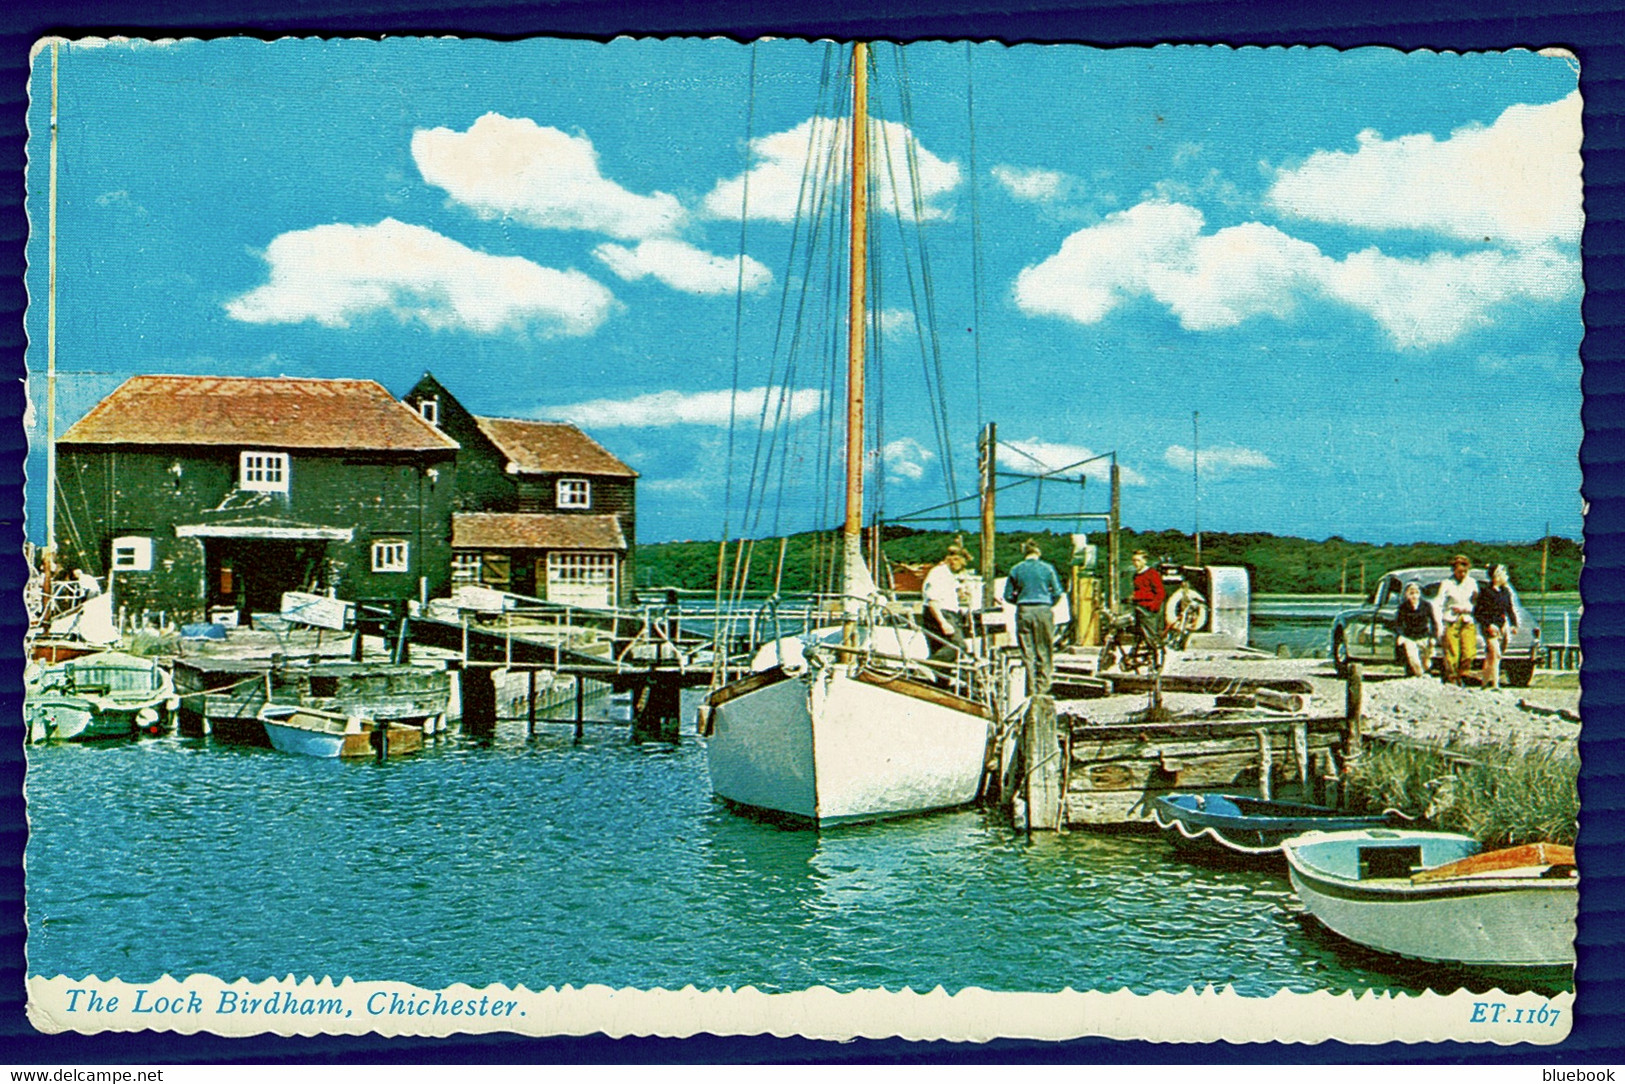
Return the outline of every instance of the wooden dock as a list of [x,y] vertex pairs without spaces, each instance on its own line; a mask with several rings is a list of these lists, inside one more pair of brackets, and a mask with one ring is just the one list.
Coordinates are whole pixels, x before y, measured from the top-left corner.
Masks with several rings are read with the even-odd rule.
[[[1313,685],[1303,678],[1225,674],[1098,674],[1079,656],[1057,657],[1054,698],[1035,697],[1012,735],[1021,747],[1020,761],[1030,765],[1006,800],[1019,824],[1034,828],[1150,826],[1154,799],[1174,791],[1225,790],[1336,804],[1346,763],[1358,750],[1361,677],[1354,674],[1340,715],[1313,703]],[[1200,694],[1210,698],[1211,707],[1187,707],[1181,712],[1153,710],[1150,693]],[[1124,711],[1124,697],[1146,695],[1145,707]]]

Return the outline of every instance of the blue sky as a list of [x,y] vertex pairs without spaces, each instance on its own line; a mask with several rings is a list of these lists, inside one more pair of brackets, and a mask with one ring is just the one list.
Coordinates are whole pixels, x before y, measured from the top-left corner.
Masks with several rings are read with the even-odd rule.
[[[871,438],[889,516],[944,502],[949,459],[961,493],[973,488],[977,427],[996,421],[1011,470],[1117,452],[1128,525],[1189,530],[1195,517],[1192,414],[1199,411],[1201,527],[1373,540],[1519,540],[1580,531],[1580,109],[1575,66],[1565,56],[1195,47],[1106,50],[929,43],[874,51],[877,373],[871,377]],[[69,45],[60,52],[58,431],[129,375],[158,372],[375,378],[399,395],[430,370],[477,414],[574,420],[641,472],[639,534],[644,541],[803,529],[839,520],[826,478],[841,306],[839,259],[795,217],[828,160],[846,51],[820,43],[391,40]],[[43,479],[49,50],[35,55],[29,151],[31,479]],[[1084,486],[1049,484],[1044,508],[1104,507],[1097,463]],[[29,487],[30,537],[43,534],[42,485]],[[922,350],[914,313],[936,317]],[[1030,489],[1004,506],[1031,512]]]

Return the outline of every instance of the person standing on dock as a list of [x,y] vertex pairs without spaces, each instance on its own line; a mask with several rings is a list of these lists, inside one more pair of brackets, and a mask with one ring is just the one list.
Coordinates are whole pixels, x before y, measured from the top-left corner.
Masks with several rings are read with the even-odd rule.
[[923,581],[922,590],[927,618],[926,627],[934,648],[930,656],[931,661],[953,661],[959,653],[966,650],[964,592],[961,576],[967,564],[968,554],[956,542],[948,547],[943,559],[930,569]]
[[1134,573],[1131,600],[1135,608],[1136,620],[1143,636],[1152,643],[1161,643],[1164,624],[1162,614],[1166,599],[1165,586],[1160,572],[1157,568],[1150,565],[1148,554],[1142,550],[1136,550],[1131,557]]
[[1437,603],[1443,625],[1444,658],[1443,679],[1446,684],[1458,685],[1475,658],[1477,646],[1476,639],[1475,611],[1479,590],[1477,582],[1470,575],[1471,561],[1466,555],[1458,554],[1451,560],[1452,576],[1441,582]]
[[1408,672],[1412,677],[1426,674],[1427,663],[1431,656],[1431,641],[1443,638],[1438,616],[1430,605],[1422,601],[1420,584],[1411,581],[1405,586],[1402,600],[1396,612],[1396,640],[1404,655]]
[[1517,628],[1516,609],[1511,595],[1508,572],[1504,565],[1495,565],[1492,570],[1490,584],[1480,589],[1475,609],[1475,618],[1482,631],[1485,642],[1485,656],[1481,676],[1481,687],[1498,689],[1500,680],[1500,663],[1506,645]]
[[1026,671],[1029,695],[1049,695],[1053,665],[1054,621],[1052,608],[1062,595],[1062,587],[1056,569],[1042,558],[1042,550],[1036,539],[1029,539],[1023,545],[1024,559],[1012,568],[1006,580],[1004,600],[1016,606],[1016,634]]

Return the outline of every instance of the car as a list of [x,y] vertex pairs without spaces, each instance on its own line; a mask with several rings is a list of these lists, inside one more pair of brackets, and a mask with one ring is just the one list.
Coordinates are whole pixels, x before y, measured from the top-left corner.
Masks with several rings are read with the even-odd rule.
[[[1330,655],[1339,676],[1346,676],[1350,662],[1404,663],[1395,628],[1397,611],[1407,584],[1416,583],[1421,587],[1424,600],[1436,609],[1440,584],[1452,575],[1450,567],[1437,566],[1402,569],[1390,572],[1380,578],[1370,601],[1358,608],[1344,611],[1335,616],[1331,630]],[[1540,637],[1540,627],[1518,599],[1517,591],[1510,586],[1518,623],[1503,655],[1502,676],[1509,685],[1528,686],[1533,674]],[[1488,583],[1488,571],[1475,567],[1470,573],[1482,586]],[[1442,645],[1434,643],[1434,659],[1441,657]]]

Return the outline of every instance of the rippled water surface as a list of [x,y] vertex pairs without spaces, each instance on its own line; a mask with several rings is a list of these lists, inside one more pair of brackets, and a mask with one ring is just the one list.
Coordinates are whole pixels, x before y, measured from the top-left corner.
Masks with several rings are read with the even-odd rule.
[[320,976],[399,980],[429,987],[471,983],[800,988],[1094,989],[1171,990],[1232,983],[1240,991],[1457,987],[1460,975],[1397,964],[1349,949],[1288,911],[1293,896],[1284,872],[1188,864],[1156,836],[1075,833],[1024,838],[984,812],[961,812],[820,833],[784,829],[731,814],[712,801],[701,740],[633,746],[624,727],[592,727],[579,745],[567,727],[547,726],[533,739],[507,725],[492,742],[445,738],[419,755],[388,763],[322,761],[175,737],[103,746],[34,747],[29,750],[28,955],[30,973],[144,980],[203,972],[227,979]]

